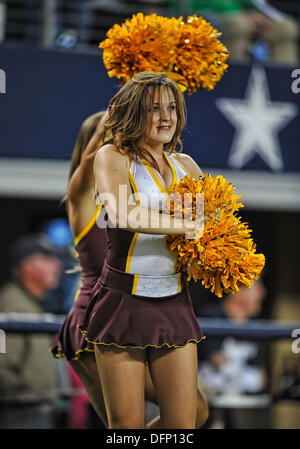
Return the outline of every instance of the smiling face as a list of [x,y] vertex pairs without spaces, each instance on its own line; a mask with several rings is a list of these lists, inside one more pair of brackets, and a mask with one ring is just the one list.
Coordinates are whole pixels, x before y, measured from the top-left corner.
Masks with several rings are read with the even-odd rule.
[[149,147],[154,149],[158,148],[162,149],[164,144],[169,143],[172,139],[176,130],[177,119],[176,102],[172,90],[166,87],[160,88],[162,89],[156,88],[153,93],[153,87],[149,91],[147,106],[147,112],[146,129],[145,134],[142,140]]
[[131,158],[137,156],[145,160],[156,168],[153,156],[153,151],[159,160],[163,150],[172,153],[178,143],[182,150],[180,135],[184,128],[186,120],[186,109],[183,95],[176,83],[163,73],[142,72],[135,75],[129,82],[125,84],[109,102],[108,111],[108,117],[105,123],[106,135],[105,143],[113,143],[120,152],[126,154]]

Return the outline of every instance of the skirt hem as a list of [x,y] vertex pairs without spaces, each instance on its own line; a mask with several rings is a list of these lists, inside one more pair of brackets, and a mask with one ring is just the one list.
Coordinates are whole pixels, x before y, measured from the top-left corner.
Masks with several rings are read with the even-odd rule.
[[69,361],[76,360],[78,360],[80,357],[81,353],[86,352],[94,352],[94,349],[86,348],[77,350],[72,357],[68,357],[64,352],[62,347],[56,347],[54,351],[53,348],[49,348],[49,352],[51,352],[54,358],[58,359],[65,358]]
[[[180,345],[174,345],[176,344],[169,345],[168,343],[164,343],[160,345],[148,344],[144,346],[124,345],[118,345],[117,343],[113,342],[109,343],[103,342],[99,342],[90,340],[85,336],[86,341],[95,345],[100,345],[100,344],[108,346],[114,345],[115,346],[122,349],[130,348],[135,349],[146,349],[147,347],[162,348],[160,347],[166,346],[169,348],[179,348],[184,346],[188,343],[191,342],[198,343],[203,340],[206,339],[206,336],[203,336],[199,339],[192,338],[187,340],[184,344]],[[80,325],[77,325],[78,329],[85,335],[87,335],[87,331],[80,328]]]

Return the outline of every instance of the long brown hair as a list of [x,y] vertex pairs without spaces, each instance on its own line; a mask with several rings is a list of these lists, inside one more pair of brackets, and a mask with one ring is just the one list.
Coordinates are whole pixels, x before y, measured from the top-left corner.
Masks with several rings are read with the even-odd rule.
[[167,77],[164,73],[142,72],[135,75],[132,80],[125,84],[109,102],[108,111],[108,117],[105,122],[104,127],[105,131],[101,143],[101,147],[107,143],[113,143],[118,151],[129,156],[133,160],[138,156],[143,158],[151,165],[159,171],[156,161],[149,151],[139,146],[138,142],[145,133],[147,117],[147,113],[149,106],[149,94],[150,96],[150,107],[154,102],[155,89],[159,89],[160,99],[164,88],[170,89],[174,96],[176,104],[177,121],[176,128],[173,138],[169,143],[164,144],[164,149],[170,153],[174,151],[178,142],[180,146],[180,151],[182,151],[182,144],[180,138],[180,134],[185,126],[186,116],[186,109],[183,95],[175,82]]
[[[89,141],[93,135],[101,119],[104,115],[106,111],[100,111],[93,114],[85,119],[80,128],[75,144],[72,155],[68,178],[68,183],[69,183],[75,171],[81,162],[82,155],[87,146]],[[66,193],[59,203],[60,205],[65,204],[68,213],[68,196]]]
[[70,168],[69,171],[68,181],[69,181],[77,168],[80,164],[83,152],[86,148],[89,141],[93,135],[101,119],[104,115],[106,111],[100,111],[93,114],[85,119],[80,128],[74,148],[72,155]]

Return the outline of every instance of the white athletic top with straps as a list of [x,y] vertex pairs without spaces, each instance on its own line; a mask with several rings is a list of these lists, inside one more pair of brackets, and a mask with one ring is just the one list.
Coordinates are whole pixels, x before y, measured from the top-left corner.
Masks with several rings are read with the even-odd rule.
[[[175,294],[181,291],[181,273],[175,273],[175,265],[176,259],[170,252],[167,247],[165,235],[138,233],[134,234],[128,253],[126,264],[126,272],[134,274],[136,282],[132,293],[145,296],[156,296],[160,297]],[[160,210],[162,207],[167,195],[172,191],[176,183],[188,174],[173,156],[164,152],[164,155],[172,171],[173,179],[168,190],[161,183],[153,170],[145,161],[140,159],[132,161],[128,175],[136,200],[141,204],[152,209]]]

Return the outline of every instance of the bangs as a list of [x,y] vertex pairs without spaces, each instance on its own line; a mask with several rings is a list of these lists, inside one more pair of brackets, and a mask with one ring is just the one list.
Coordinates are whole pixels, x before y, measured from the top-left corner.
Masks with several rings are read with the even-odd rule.
[[154,106],[155,102],[155,97],[157,92],[159,93],[158,98],[159,96],[159,104],[161,105],[163,101],[163,93],[167,91],[168,98],[170,103],[171,101],[171,94],[173,94],[174,100],[176,104],[176,109],[180,109],[179,100],[178,102],[179,98],[180,97],[176,96],[176,93],[172,87],[172,86],[166,84],[160,83],[161,84],[156,84],[148,86],[147,91],[147,99],[146,104],[148,108]]

